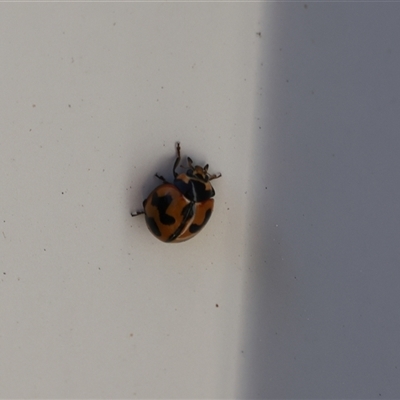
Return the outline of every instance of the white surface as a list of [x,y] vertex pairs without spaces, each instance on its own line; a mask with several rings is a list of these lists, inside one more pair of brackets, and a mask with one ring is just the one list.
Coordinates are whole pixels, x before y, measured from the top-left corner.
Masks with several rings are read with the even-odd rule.
[[[400,70],[398,3],[219,3],[4,3],[0,5],[1,107],[1,162],[0,397],[144,397],[347,398],[400,398],[399,234]],[[156,183],[153,173],[170,174],[175,141],[180,139],[184,154],[224,175],[215,182],[216,208],[208,225],[196,238],[183,244],[165,245],[152,237],[141,218],[132,219],[129,214]]]

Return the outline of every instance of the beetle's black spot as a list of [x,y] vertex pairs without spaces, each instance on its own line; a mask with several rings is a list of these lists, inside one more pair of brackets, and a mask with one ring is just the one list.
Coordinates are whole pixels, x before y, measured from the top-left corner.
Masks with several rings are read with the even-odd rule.
[[198,225],[196,224],[192,224],[189,228],[189,232],[194,234],[201,230],[206,224],[210,218],[212,213],[212,209],[208,209],[205,215],[205,217],[202,223],[203,224]]
[[175,223],[175,218],[167,214],[166,211],[173,200],[171,195],[160,196],[160,198],[155,192],[152,197],[151,204],[155,207],[156,207],[159,213],[160,222],[164,225],[171,225]]
[[154,218],[146,216],[145,215],[146,222],[149,229],[155,236],[160,237],[161,235],[161,233]]

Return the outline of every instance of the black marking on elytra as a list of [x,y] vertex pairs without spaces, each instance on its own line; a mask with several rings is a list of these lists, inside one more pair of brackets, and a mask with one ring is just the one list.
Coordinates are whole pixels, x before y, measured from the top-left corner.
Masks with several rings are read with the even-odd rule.
[[212,213],[212,209],[208,209],[205,215],[205,217],[203,221],[200,225],[194,224],[192,224],[189,228],[189,232],[194,234],[201,230],[206,224],[210,218]]
[[152,217],[148,217],[146,214],[145,218],[147,225],[149,229],[155,236],[160,237],[161,235],[161,233],[157,224],[154,218]]
[[152,206],[156,207],[159,213],[160,222],[164,225],[170,225],[174,224],[176,220],[173,216],[167,214],[166,211],[172,202],[173,201],[172,196],[168,194],[163,196],[159,196],[155,192],[152,197],[151,202]]
[[168,238],[167,242],[170,242],[174,240],[178,237],[179,237],[183,230],[186,226],[187,225],[187,221],[193,217],[195,210],[195,202],[191,202],[185,206],[182,210],[181,214],[183,217],[182,221],[180,225],[172,235]]

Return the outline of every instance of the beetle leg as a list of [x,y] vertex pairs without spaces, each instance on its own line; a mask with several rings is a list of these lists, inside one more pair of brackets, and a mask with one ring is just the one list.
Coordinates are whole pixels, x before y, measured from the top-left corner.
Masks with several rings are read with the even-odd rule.
[[167,181],[163,176],[159,175],[156,173],[155,176],[164,182],[168,182]]
[[180,144],[178,141],[176,144],[177,157],[174,164],[173,169],[173,176],[176,178],[178,175],[177,171],[176,173],[176,168],[177,168],[181,158],[180,153]]
[[131,216],[134,217],[139,215],[144,214],[144,211],[135,211],[137,212],[132,213],[134,212],[131,212]]
[[211,180],[216,179],[221,177],[223,175],[220,173],[216,174],[214,174],[209,176],[209,180]]

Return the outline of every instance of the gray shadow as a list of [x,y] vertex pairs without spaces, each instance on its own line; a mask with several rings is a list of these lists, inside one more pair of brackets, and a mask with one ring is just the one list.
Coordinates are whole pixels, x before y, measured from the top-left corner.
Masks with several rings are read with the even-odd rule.
[[248,236],[251,243],[248,259],[248,272],[244,292],[244,319],[238,389],[240,397],[277,399],[380,398],[400,398],[400,249],[399,245],[400,197],[399,183],[400,125],[400,46],[399,3],[278,3],[265,5],[266,21],[260,40],[265,40],[265,50],[260,64],[262,96],[256,116],[252,195],[255,199],[249,221],[253,229]]

